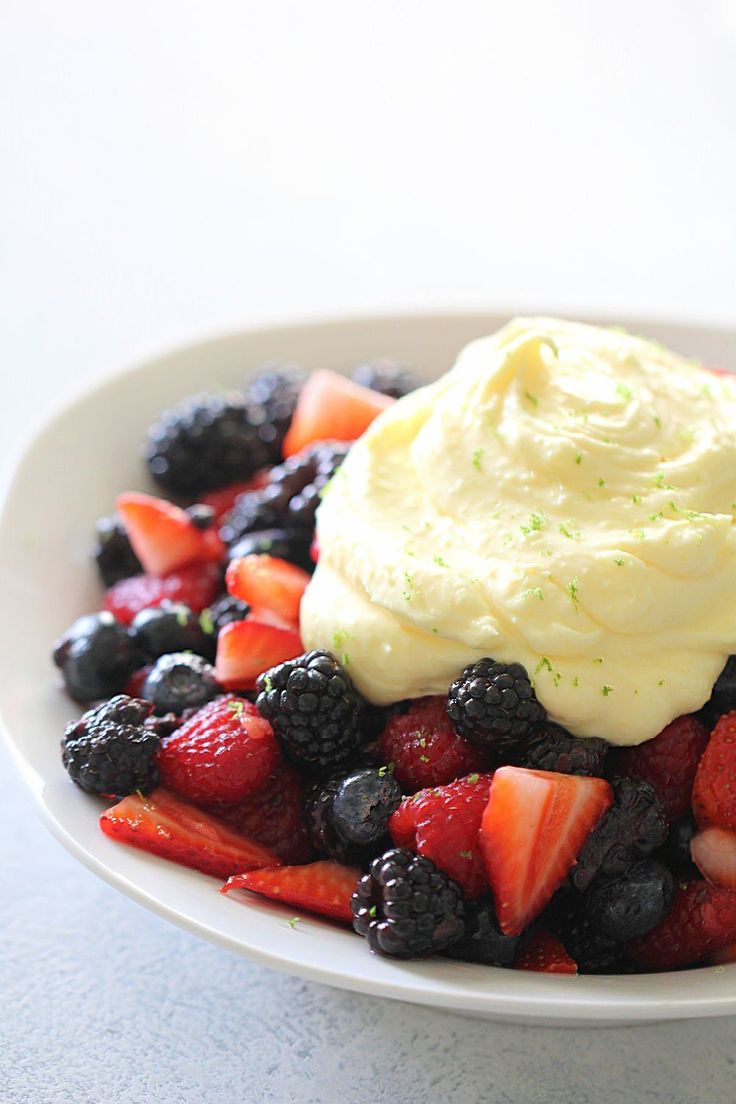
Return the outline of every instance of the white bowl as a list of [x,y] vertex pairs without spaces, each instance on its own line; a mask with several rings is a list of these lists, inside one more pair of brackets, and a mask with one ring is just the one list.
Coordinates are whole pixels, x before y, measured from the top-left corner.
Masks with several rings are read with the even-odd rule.
[[[293,928],[287,923],[293,911],[255,898],[225,899],[213,879],[113,842],[96,826],[101,804],[70,784],[60,762],[59,739],[66,721],[79,712],[61,691],[48,655],[53,642],[76,616],[99,607],[100,590],[88,552],[94,519],[110,510],[115,495],[123,489],[150,489],[138,452],[147,425],[161,409],[191,392],[221,385],[239,385],[265,361],[282,359],[343,369],[371,356],[388,355],[418,363],[429,377],[446,370],[465,341],[496,329],[505,318],[478,314],[433,315],[329,321],[243,332],[179,349],[114,375],[66,407],[39,432],[19,465],[0,520],[0,607],[14,639],[0,666],[0,712],[13,755],[48,827],[70,852],[103,879],[154,912],[211,942],[270,966],[342,988],[514,1022],[566,1025],[610,1024],[717,1015],[736,1011],[736,965],[656,975],[609,977],[565,977],[476,966],[439,959],[405,964],[371,956],[362,938],[305,915]],[[638,321],[627,324],[710,364],[736,369],[736,332]]]

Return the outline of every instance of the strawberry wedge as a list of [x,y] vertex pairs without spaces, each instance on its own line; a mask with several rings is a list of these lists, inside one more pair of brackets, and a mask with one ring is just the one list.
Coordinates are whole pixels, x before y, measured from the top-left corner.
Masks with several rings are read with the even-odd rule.
[[147,796],[130,795],[101,814],[100,823],[101,830],[112,838],[218,878],[226,878],[234,873],[279,865],[279,858],[262,845],[238,833],[221,821],[159,787]]
[[329,370],[318,370],[311,375],[302,389],[289,429],[284,440],[283,453],[287,458],[296,454],[308,445],[321,440],[352,441],[361,436],[378,414],[394,403],[394,399],[367,388]]
[[251,690],[255,688],[257,676],[271,667],[300,655],[303,649],[298,631],[291,627],[254,619],[249,615],[245,620],[226,625],[219,633],[215,669],[217,681],[227,690]]
[[131,544],[146,572],[155,575],[165,575],[187,564],[197,561],[203,562],[223,559],[224,547],[214,529],[199,529],[185,510],[165,500],[142,493],[130,492],[118,496],[116,507],[122,519]]
[[588,835],[612,803],[613,793],[606,780],[505,766],[495,772],[480,830],[480,842],[501,930],[508,935],[519,935],[547,904],[566,876]]
[[310,575],[300,568],[282,559],[264,554],[252,554],[231,561],[226,571],[226,585],[229,593],[247,603],[252,609],[267,610],[288,623],[298,627],[301,598],[310,580]]
[[227,893],[235,889],[246,889],[269,898],[334,919],[352,923],[350,901],[362,872],[357,868],[345,866],[331,860],[323,860],[298,866],[284,866],[273,869],[256,870],[231,877],[220,892]]
[[528,946],[521,954],[513,966],[516,970],[565,974],[572,975],[577,974],[577,966],[574,960],[570,957],[560,939],[550,931],[540,928],[533,933]]
[[707,827],[695,835],[691,842],[691,853],[693,861],[706,879],[714,885],[736,890],[736,833],[731,829],[715,827]]

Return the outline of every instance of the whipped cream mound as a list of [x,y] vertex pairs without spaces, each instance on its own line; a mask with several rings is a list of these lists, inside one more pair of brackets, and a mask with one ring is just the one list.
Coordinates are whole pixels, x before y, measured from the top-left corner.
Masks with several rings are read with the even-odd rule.
[[319,564],[302,602],[301,629],[306,648],[327,648],[343,659],[359,690],[377,704],[444,692],[465,665],[485,656],[524,664],[551,719],[578,736],[600,736],[614,744],[632,745],[654,737],[672,718],[702,707],[736,640],[736,380],[718,376],[650,341],[616,330],[545,318],[522,318],[464,348],[451,372],[388,408],[353,447],[318,509]]

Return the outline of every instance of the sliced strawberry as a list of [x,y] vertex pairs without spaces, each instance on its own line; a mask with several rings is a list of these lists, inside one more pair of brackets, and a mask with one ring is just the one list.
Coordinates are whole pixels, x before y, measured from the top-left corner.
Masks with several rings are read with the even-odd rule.
[[500,929],[507,935],[519,935],[547,904],[564,879],[587,837],[614,799],[611,788],[606,780],[505,766],[495,772],[480,830],[480,842],[495,903]]
[[301,866],[279,867],[232,876],[221,891],[227,893],[234,889],[246,889],[278,901],[332,918],[352,923],[350,901],[362,872],[358,868],[344,866],[328,859]]
[[540,928],[533,933],[528,946],[521,954],[514,965],[515,969],[529,971],[558,973],[572,975],[577,974],[577,965],[567,952],[560,939],[550,931]]
[[736,891],[725,888],[713,886],[701,879],[677,886],[672,908],[667,916],[653,929],[645,935],[626,944],[626,956],[642,971],[672,970],[699,963],[706,957],[723,950],[736,940]]
[[143,609],[160,605],[163,600],[183,603],[196,613],[200,613],[214,601],[221,589],[221,570],[216,563],[193,563],[162,577],[141,574],[121,580],[108,589],[102,606],[124,624],[129,625],[137,614]]
[[286,458],[294,455],[313,442],[322,440],[353,441],[365,431],[378,414],[391,405],[395,400],[363,386],[329,370],[318,370],[311,375],[301,391],[289,429],[284,440],[283,453]]
[[234,596],[244,601],[253,609],[268,610],[288,623],[298,627],[301,598],[310,580],[309,574],[298,567],[282,559],[268,555],[251,554],[231,561],[226,571],[226,583],[228,591]]
[[122,518],[132,546],[146,572],[162,576],[194,561],[215,561],[223,558],[224,548],[214,529],[203,530],[197,527],[185,510],[163,499],[137,492],[129,492],[118,496],[116,507]]
[[693,810],[699,824],[703,826],[714,824],[718,826],[736,829],[736,710],[719,717],[706,748],[700,760],[694,782],[692,797]]
[[271,667],[300,655],[303,650],[300,637],[296,629],[279,627],[254,620],[250,618],[227,625],[219,632],[215,668],[217,681],[227,689],[254,690],[257,676]]
[[236,499],[242,494],[260,489],[268,482],[268,473],[266,468],[258,472],[248,482],[238,482],[202,494],[199,498],[199,502],[209,506],[214,510],[216,522],[220,522],[225,515],[230,511]]
[[130,795],[103,813],[100,818],[100,828],[108,835],[120,841],[219,878],[228,878],[232,873],[279,865],[280,859],[260,844],[236,832],[222,821],[205,813],[160,787],[146,796]]
[[691,853],[693,861],[706,879],[714,885],[736,890],[736,831],[713,826],[705,828],[695,835],[691,842]]

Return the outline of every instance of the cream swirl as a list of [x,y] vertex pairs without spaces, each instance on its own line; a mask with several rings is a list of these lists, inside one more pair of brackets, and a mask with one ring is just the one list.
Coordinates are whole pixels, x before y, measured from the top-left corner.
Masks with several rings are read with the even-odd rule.
[[524,663],[551,718],[579,736],[602,736],[616,744],[635,744],[652,737],[672,718],[701,707],[728,655],[736,649],[736,385],[649,341],[617,331],[550,319],[518,319],[493,336],[468,344],[448,374],[390,407],[353,447],[318,512],[319,564],[302,604],[302,634],[307,647],[324,647],[346,655],[355,684],[372,702],[383,703],[444,691],[463,666],[483,656]]

